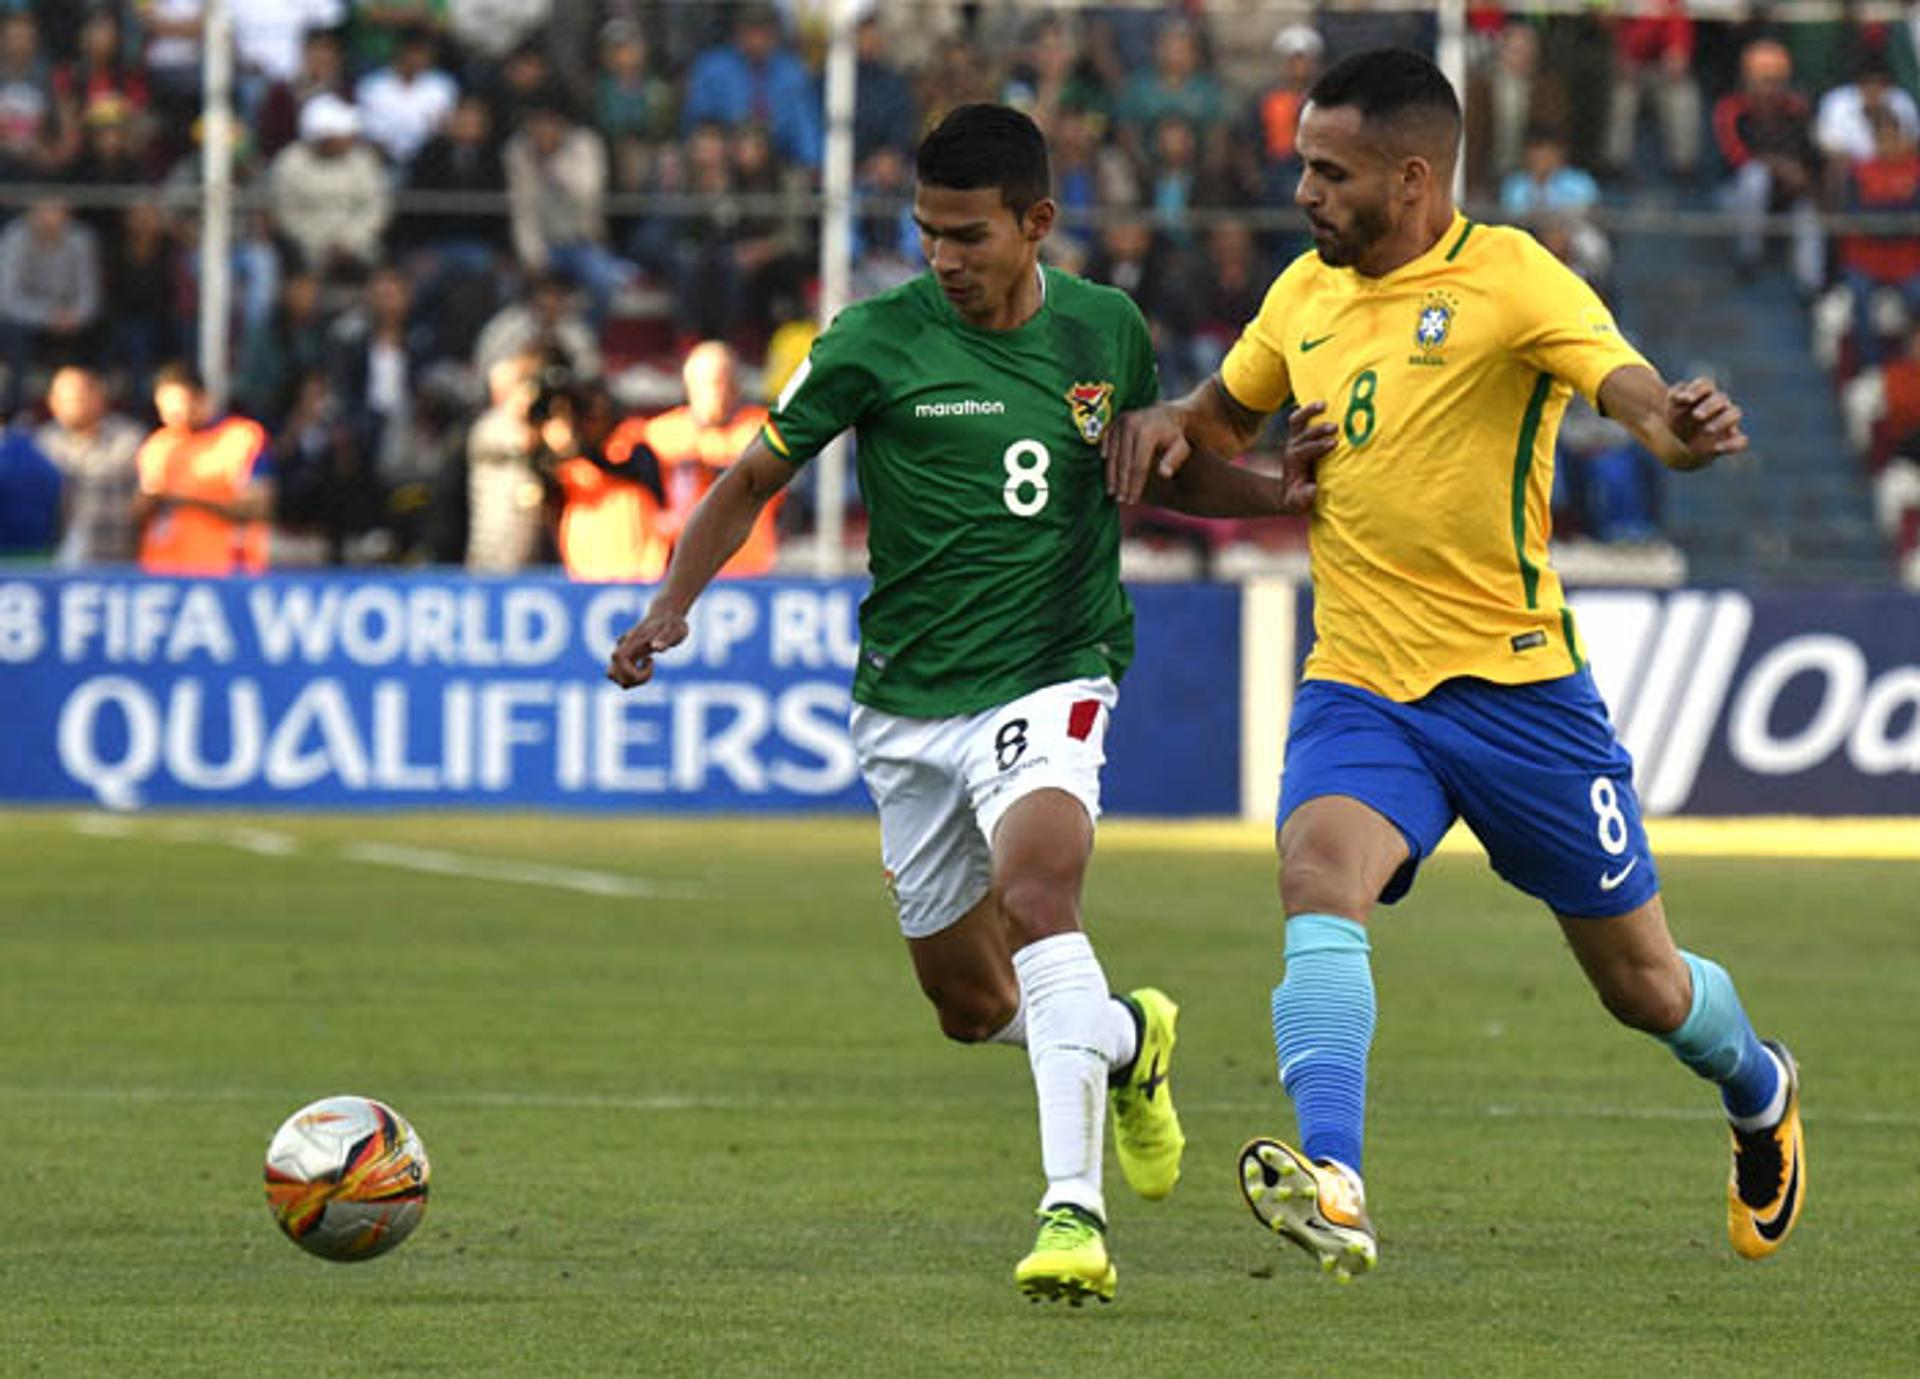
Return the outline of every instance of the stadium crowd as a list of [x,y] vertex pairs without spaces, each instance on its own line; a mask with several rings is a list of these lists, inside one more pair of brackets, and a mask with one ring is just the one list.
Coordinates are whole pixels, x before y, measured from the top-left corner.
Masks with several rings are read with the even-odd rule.
[[[249,0],[234,7],[239,112],[232,408],[217,415],[182,357],[197,338],[202,10],[200,0],[0,0],[0,193],[16,213],[0,234],[0,403],[12,423],[0,448],[0,549],[82,562],[293,564],[433,561],[497,572],[558,560],[583,578],[647,578],[656,572],[686,511],[729,460],[811,342],[825,6],[581,0]],[[1739,219],[1735,250],[1743,273],[1790,273],[1827,327],[1832,362],[1893,525],[1919,541],[1920,416],[1920,237],[1910,232],[1825,236],[1819,211],[1920,211],[1913,24],[1698,22],[1672,0],[1641,0],[1543,19],[1489,5],[1472,8],[1467,181],[1475,212],[1523,222],[1605,294],[1613,284],[1605,209],[1644,202],[1722,207]],[[858,27],[854,292],[879,292],[920,271],[908,202],[917,137],[956,103],[1000,99],[1029,110],[1050,138],[1063,223],[1047,249],[1054,262],[1131,292],[1152,322],[1165,389],[1183,390],[1211,372],[1301,239],[1291,207],[1299,106],[1327,60],[1379,42],[1432,49],[1429,13],[1201,3],[1060,10],[986,3],[874,5]],[[1563,532],[1634,541],[1658,534],[1658,466],[1590,412],[1566,426],[1556,516]],[[1141,534],[1213,549],[1246,533],[1140,522]],[[759,534],[741,571],[771,567],[779,532]],[[1786,264],[1771,265],[1766,230],[1791,226]],[[805,523],[811,499],[787,503],[781,528]]]

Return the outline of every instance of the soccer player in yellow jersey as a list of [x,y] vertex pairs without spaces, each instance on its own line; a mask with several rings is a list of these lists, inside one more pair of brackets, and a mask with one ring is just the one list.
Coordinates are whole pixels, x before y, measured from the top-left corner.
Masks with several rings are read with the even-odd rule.
[[1450,197],[1462,123],[1454,90],[1428,59],[1401,49],[1360,52],[1329,70],[1310,93],[1297,138],[1305,169],[1297,191],[1316,245],[1283,272],[1215,376],[1183,400],[1125,414],[1107,435],[1109,485],[1126,501],[1197,453],[1237,454],[1291,398],[1291,476],[1311,521],[1316,640],[1292,717],[1278,816],[1286,969],[1271,1001],[1279,1077],[1296,1110],[1301,1147],[1258,1137],[1241,1152],[1241,1185],[1256,1216],[1344,1280],[1373,1266],[1378,1252],[1360,1173],[1366,1065],[1376,1013],[1367,925],[1375,902],[1394,903],[1455,818],[1467,820],[1500,876],[1548,905],[1605,1007],[1623,1023],[1657,1036],[1693,1071],[1719,1085],[1733,1132],[1728,1230],[1743,1257],[1770,1255],[1795,1223],[1806,1186],[1796,1068],[1783,1045],[1758,1039],[1723,967],[1674,946],[1623,749],[1613,733],[1547,550],[1555,430],[1575,388],[1675,470],[1693,470],[1746,446],[1738,408],[1706,379],[1669,386],[1621,336],[1599,298],[1525,232],[1464,219]]

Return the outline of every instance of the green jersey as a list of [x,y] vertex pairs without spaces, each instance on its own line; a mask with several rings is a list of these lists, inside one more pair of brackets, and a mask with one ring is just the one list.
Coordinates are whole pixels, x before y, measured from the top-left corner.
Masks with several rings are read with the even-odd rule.
[[780,395],[764,433],[774,452],[801,464],[847,426],[855,429],[858,481],[868,515],[871,588],[860,608],[861,648],[853,689],[856,701],[906,717],[949,717],[994,707],[1046,685],[1085,676],[1121,676],[1133,652],[1133,610],[1119,579],[1118,507],[1107,494],[1098,440],[1115,413],[1157,401],[1157,373],[1145,320],[1125,294],[1046,268],[1043,304],[1031,319],[1009,332],[975,329],[957,315],[929,273],[840,313]]

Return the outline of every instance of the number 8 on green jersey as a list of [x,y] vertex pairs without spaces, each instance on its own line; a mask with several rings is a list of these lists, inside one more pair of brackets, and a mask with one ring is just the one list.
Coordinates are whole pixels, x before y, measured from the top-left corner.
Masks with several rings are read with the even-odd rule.
[[928,274],[841,312],[783,391],[765,428],[769,446],[792,463],[804,463],[842,429],[854,428],[859,489],[868,514],[871,588],[861,607],[862,646],[853,689],[856,701],[905,717],[949,717],[1003,704],[1043,686],[1095,675],[1119,680],[1133,652],[1132,611],[1119,579],[1118,508],[1106,492],[1098,441],[1115,413],[1156,402],[1158,385],[1150,339],[1140,311],[1124,293],[1043,268],[1044,302],[1032,318],[1011,332],[976,329],[959,318]]

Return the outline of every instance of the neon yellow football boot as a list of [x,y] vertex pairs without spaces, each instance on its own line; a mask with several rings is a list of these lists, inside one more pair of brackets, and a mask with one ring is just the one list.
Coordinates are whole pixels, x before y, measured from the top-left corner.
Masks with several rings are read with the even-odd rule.
[[1169,1080],[1171,1056],[1176,1042],[1177,1005],[1160,990],[1143,987],[1119,999],[1133,1011],[1139,1035],[1136,1056],[1126,1078],[1109,1088],[1117,1154],[1126,1180],[1139,1195],[1152,1201],[1165,1198],[1179,1181],[1185,1138],[1172,1099]]
[[1079,1308],[1090,1296],[1104,1303],[1114,1300],[1118,1275],[1106,1248],[1104,1223],[1094,1214],[1077,1206],[1064,1204],[1039,1211],[1041,1224],[1033,1251],[1017,1264],[1014,1275],[1018,1289],[1033,1302],[1065,1300]]
[[1742,1258],[1763,1259],[1778,1249],[1796,1224],[1805,1196],[1805,1145],[1800,1113],[1799,1077],[1796,1063],[1783,1044],[1767,1039],[1764,1044],[1777,1057],[1788,1081],[1783,1115],[1774,1126],[1748,1132],[1731,1126],[1733,1158],[1728,1188],[1728,1229],[1733,1248]]

